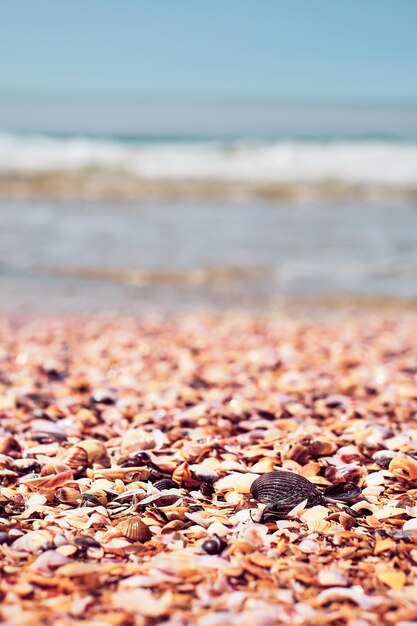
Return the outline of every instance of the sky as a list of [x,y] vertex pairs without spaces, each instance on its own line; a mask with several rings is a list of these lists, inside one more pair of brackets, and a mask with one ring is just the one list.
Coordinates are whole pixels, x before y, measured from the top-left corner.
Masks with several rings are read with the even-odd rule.
[[0,94],[69,95],[155,96],[219,98],[290,99],[384,101],[417,101],[417,0],[209,0],[35,0],[0,0]]

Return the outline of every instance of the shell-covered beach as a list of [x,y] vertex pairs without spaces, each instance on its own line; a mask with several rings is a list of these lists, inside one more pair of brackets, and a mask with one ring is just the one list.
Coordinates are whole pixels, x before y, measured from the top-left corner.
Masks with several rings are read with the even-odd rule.
[[[9,625],[52,624],[204,626],[270,626],[277,624],[408,625],[416,621],[417,525],[417,320],[406,313],[389,322],[370,315],[366,319],[313,322],[290,321],[274,316],[250,316],[236,313],[211,316],[196,314],[168,318],[40,317],[1,317],[0,328],[0,623]],[[304,476],[319,493],[340,493],[349,482],[349,500],[300,501],[283,516],[264,517],[265,504],[254,499],[250,488],[255,479],[277,469]]]

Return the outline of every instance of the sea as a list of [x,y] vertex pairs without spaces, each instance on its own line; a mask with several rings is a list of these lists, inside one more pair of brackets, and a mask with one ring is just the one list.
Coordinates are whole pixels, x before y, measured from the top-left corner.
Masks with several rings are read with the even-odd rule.
[[89,97],[36,97],[19,96],[0,97],[0,312],[39,313],[130,313],[194,310],[257,309],[285,308],[293,303],[317,309],[317,303],[336,308],[347,303],[359,307],[413,307],[417,301],[417,105],[410,103],[316,103],[270,101]]

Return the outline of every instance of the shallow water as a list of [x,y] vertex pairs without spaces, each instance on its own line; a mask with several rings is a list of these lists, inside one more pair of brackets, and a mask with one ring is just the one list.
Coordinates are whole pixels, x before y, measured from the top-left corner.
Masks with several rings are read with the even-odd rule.
[[283,297],[361,296],[417,299],[417,206],[242,204],[131,204],[12,201],[1,201],[0,206],[0,310],[60,312],[73,311],[135,312],[145,310],[246,306],[250,308],[263,308]]

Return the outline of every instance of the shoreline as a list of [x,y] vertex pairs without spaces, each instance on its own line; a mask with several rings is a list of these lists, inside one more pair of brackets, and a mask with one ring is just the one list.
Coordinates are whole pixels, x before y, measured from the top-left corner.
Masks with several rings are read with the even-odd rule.
[[241,203],[260,201],[272,204],[282,202],[298,204],[327,203],[340,203],[354,201],[362,201],[374,204],[392,202],[415,204],[417,200],[417,188],[362,184],[349,184],[336,181],[276,183],[263,182],[191,179],[172,180],[163,178],[152,180],[123,174],[119,172],[96,172],[92,170],[78,173],[49,172],[34,174],[0,176],[0,200],[29,200],[135,202],[196,202],[200,201]]

